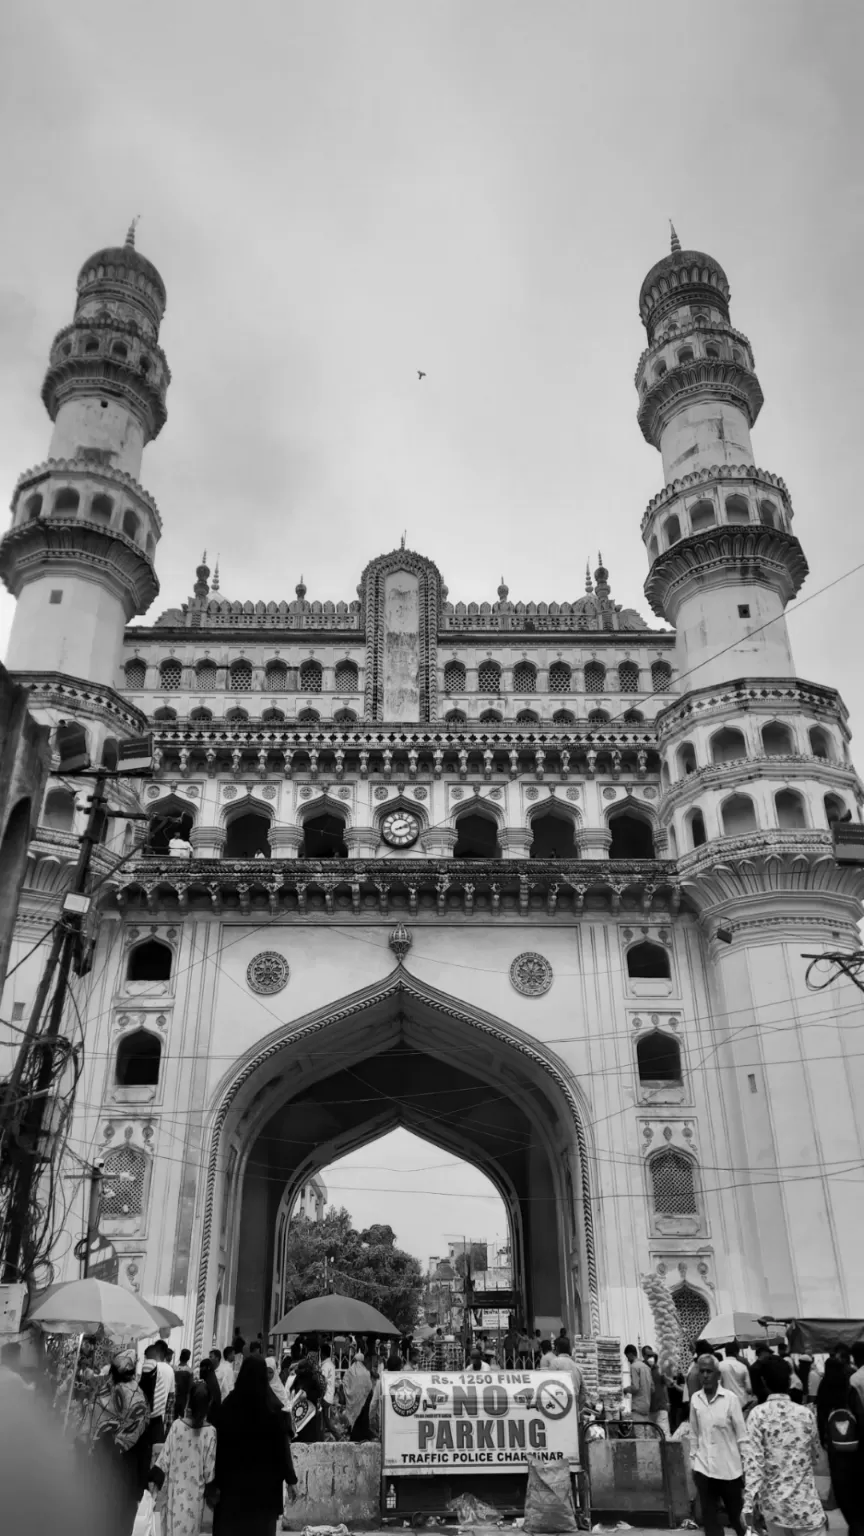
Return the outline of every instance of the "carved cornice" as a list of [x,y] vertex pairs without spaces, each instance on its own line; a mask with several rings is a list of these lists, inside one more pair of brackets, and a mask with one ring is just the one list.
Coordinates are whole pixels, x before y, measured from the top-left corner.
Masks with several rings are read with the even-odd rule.
[[655,514],[666,509],[677,501],[681,495],[711,484],[724,482],[745,483],[761,486],[782,501],[789,518],[793,513],[789,491],[782,478],[754,465],[713,465],[708,468],[696,471],[667,483],[649,502],[642,517],[641,531],[644,536]]
[[108,686],[79,679],[56,672],[26,672],[18,671],[14,673],[16,680],[32,689],[30,708],[47,708],[72,714],[76,718],[97,720],[107,725],[121,737],[125,735],[142,735],[147,729],[147,716],[121,694]]
[[118,871],[113,883],[120,909],[248,913],[258,911],[289,918],[356,916],[377,922],[395,912],[420,920],[487,918],[571,919],[585,911],[674,914],[678,911],[679,895],[675,864],[665,861],[507,860],[468,861],[429,857],[418,859],[289,860],[241,861],[197,858],[187,861],[142,858]]
[[835,689],[796,678],[762,678],[751,681],[745,678],[733,680],[721,687],[709,686],[694,689],[662,709],[655,718],[659,747],[668,747],[671,738],[680,736],[702,720],[725,717],[730,713],[764,713],[766,717],[782,717],[805,712],[839,725],[848,740],[847,713],[842,700]]
[[115,465],[99,463],[82,459],[50,459],[23,472],[18,478],[13,494],[12,506],[13,510],[22,491],[34,489],[55,476],[63,479],[64,483],[77,480],[99,483],[100,487],[106,482],[116,486],[139,504],[147,508],[158,531],[162,532],[162,521],[156,502],[134,477]]
[[671,321],[662,340],[656,340],[646,347],[640,355],[634,376],[634,384],[638,387],[643,368],[650,358],[660,356],[667,345],[679,345],[684,340],[703,337],[707,339],[722,338],[741,344],[752,357],[752,344],[745,334],[727,322],[695,316],[683,321],[680,325]]
[[111,585],[125,606],[127,619],[146,610],[160,589],[152,563],[141,548],[121,532],[75,517],[61,517],[39,518],[10,530],[0,542],[0,574],[8,590],[16,597],[30,576],[49,574],[52,570],[89,568],[92,574]]
[[703,302],[720,310],[727,320],[730,291],[728,280],[718,261],[707,253],[693,250],[684,251],[678,250],[666,255],[651,268],[642,283],[639,298],[640,315],[651,339],[666,313],[686,303]]
[[797,538],[787,532],[761,525],[745,526],[722,525],[681,540],[655,559],[645,583],[644,592],[655,613],[667,617],[670,606],[679,601],[692,583],[753,582],[773,587],[785,603],[796,595],[808,573],[807,561]]
[[660,378],[654,381],[640,401],[637,418],[644,437],[652,446],[659,447],[661,434],[671,418],[692,400],[704,397],[728,402],[743,411],[751,428],[755,422],[764,400],[760,384],[754,372],[731,358],[710,358],[704,357],[672,367]]
[[728,791],[758,780],[775,781],[777,787],[800,781],[816,782],[827,789],[847,789],[860,796],[861,786],[854,769],[829,763],[825,759],[797,754],[793,755],[762,755],[738,759],[722,764],[709,764],[672,783],[662,796],[660,812],[664,818],[682,803],[688,803],[706,791],[717,790]]
[[813,921],[835,905],[843,922],[858,921],[864,896],[864,868],[838,865],[830,831],[776,830],[718,839],[680,857],[677,867],[683,889],[698,912],[717,914],[744,904],[743,918],[753,913],[768,921],[764,907],[773,905],[777,921]]

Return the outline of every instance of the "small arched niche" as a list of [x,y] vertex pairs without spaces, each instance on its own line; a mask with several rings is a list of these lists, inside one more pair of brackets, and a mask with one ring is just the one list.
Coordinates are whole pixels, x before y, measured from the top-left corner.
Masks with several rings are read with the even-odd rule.
[[719,765],[743,759],[747,756],[746,743],[742,732],[735,727],[724,727],[711,738],[710,746],[712,762]]
[[729,524],[736,525],[750,524],[750,508],[747,499],[739,494],[734,494],[726,497],[725,501],[726,519]]
[[665,521],[663,525],[663,530],[664,536],[667,546],[671,546],[680,541],[681,537],[681,530],[679,518],[676,514],[672,514]]
[[345,820],[333,812],[323,812],[305,820],[303,824],[304,839],[301,857],[312,859],[344,859],[348,857],[348,849],[345,840]]
[[652,825],[650,819],[629,808],[621,811],[611,813],[607,820],[612,836],[612,840],[609,851],[609,858],[613,860],[643,860],[656,858]]
[[685,742],[680,745],[676,752],[676,762],[677,774],[679,778],[684,778],[697,771],[698,765],[694,748],[691,742]]
[[53,515],[73,516],[77,515],[80,503],[80,496],[78,491],[71,487],[63,487],[56,492],[53,504]]
[[678,1041],[675,1037],[661,1030],[654,1030],[638,1039],[636,1050],[637,1064],[640,1085],[663,1086],[681,1085],[682,1080],[681,1052]]
[[696,534],[716,526],[716,515],[713,503],[702,499],[691,508],[689,514],[692,533]]
[[724,836],[740,836],[758,830],[758,823],[754,803],[748,795],[736,794],[724,801],[721,810],[721,819]]
[[685,818],[685,824],[687,828],[691,848],[695,849],[705,844],[707,839],[704,818],[701,809],[695,808],[689,812]]
[[769,722],[762,728],[761,737],[763,750],[766,756],[774,757],[787,756],[794,754],[794,742],[791,730],[788,726],[779,722]]
[[141,1028],[127,1035],[118,1044],[115,1065],[115,1082],[122,1088],[150,1087],[158,1085],[162,1048],[160,1039],[151,1032]]
[[113,513],[113,501],[109,496],[103,493],[96,493],[91,498],[88,515],[89,520],[104,526],[110,525]]
[[242,807],[226,820],[226,835],[223,853],[225,859],[249,860],[263,857],[269,859],[271,855],[269,839],[270,817],[264,810],[251,807]]
[[655,981],[671,979],[671,969],[668,951],[661,945],[647,939],[629,947],[626,958],[628,976],[633,980],[648,980]]
[[849,819],[846,804],[840,796],[835,794],[825,794],[824,799],[824,807],[827,822],[830,828],[837,822],[845,819]]
[[789,788],[784,788],[775,794],[774,799],[778,826],[783,829],[798,829],[807,827],[807,821],[804,801],[801,794]]
[[832,749],[831,739],[826,731],[822,727],[814,726],[809,729],[810,750],[813,756],[826,761],[834,761],[834,756]]
[[75,814],[75,797],[72,791],[66,788],[54,787],[48,790],[45,800],[41,820],[43,826],[54,831],[72,832]]
[[497,823],[491,816],[475,811],[467,811],[457,818],[455,825],[457,840],[453,850],[453,857],[457,859],[497,859],[501,857]]
[[153,938],[136,945],[130,951],[127,964],[127,982],[150,982],[167,981],[171,975],[173,959],[173,953],[169,945],[157,939]]
[[579,858],[573,819],[555,807],[536,813],[532,818],[530,824],[533,839],[530,848],[530,857],[542,859],[566,858],[571,859]]

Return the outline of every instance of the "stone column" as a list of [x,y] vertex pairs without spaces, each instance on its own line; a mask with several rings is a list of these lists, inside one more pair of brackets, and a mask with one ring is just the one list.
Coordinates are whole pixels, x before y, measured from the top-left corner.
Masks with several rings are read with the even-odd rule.
[[218,858],[222,857],[226,836],[225,828],[221,826],[196,826],[191,829],[189,836],[194,856],[205,858]]
[[303,840],[303,833],[302,828],[295,826],[272,826],[269,832],[268,837],[273,857],[277,859],[296,859],[299,855],[299,850]]
[[580,827],[575,834],[580,858],[588,860],[608,860],[612,838],[612,834],[608,827]]
[[509,828],[502,831],[499,837],[502,853],[502,857],[516,859],[528,859],[530,847],[533,840],[533,834],[530,829],[522,828]]
[[345,841],[349,851],[349,858],[371,858],[375,856],[380,840],[379,830],[373,827],[356,827],[345,831]]
[[424,853],[437,857],[452,857],[457,837],[457,831],[451,827],[434,827],[421,834],[420,843]]

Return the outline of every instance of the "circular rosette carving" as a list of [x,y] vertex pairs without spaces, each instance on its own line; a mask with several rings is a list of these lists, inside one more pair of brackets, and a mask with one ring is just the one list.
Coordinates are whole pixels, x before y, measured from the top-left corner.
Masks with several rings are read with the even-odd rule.
[[515,958],[511,965],[509,973],[511,982],[515,990],[523,996],[535,997],[544,995],[550,989],[553,979],[552,967],[546,958],[537,952],[524,952]]
[[247,982],[250,989],[256,993],[266,995],[272,995],[282,990],[288,982],[290,973],[289,965],[283,956],[277,952],[262,951],[252,959],[247,968]]

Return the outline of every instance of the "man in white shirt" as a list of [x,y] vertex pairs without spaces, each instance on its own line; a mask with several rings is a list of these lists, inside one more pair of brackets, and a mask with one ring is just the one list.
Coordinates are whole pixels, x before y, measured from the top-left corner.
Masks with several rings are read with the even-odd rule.
[[325,1431],[329,1431],[332,1412],[335,1405],[336,1383],[336,1370],[330,1344],[322,1343],[320,1351],[320,1368],[325,1386],[323,1402],[323,1422]]
[[549,1369],[570,1374],[578,1413],[588,1405],[588,1397],[582,1372],[569,1352],[570,1347],[568,1338],[559,1336],[554,1343],[554,1363],[548,1366],[540,1364],[542,1369]]
[[747,1445],[748,1437],[741,1404],[737,1394],[721,1386],[719,1364],[714,1354],[701,1355],[698,1362],[701,1386],[690,1399],[690,1460],[700,1500],[703,1527],[707,1536],[723,1536],[724,1523],[719,1513],[721,1500],[737,1536],[746,1536],[742,1516],[744,1484],[741,1447]]
[[223,1403],[235,1385],[235,1379],[233,1367],[233,1360],[234,1352],[232,1346],[227,1346],[224,1353],[217,1348],[211,1349],[210,1355],[221,1394],[221,1399]]
[[725,1346],[725,1358],[719,1364],[721,1385],[727,1390],[735,1393],[742,1405],[742,1410],[755,1400],[752,1390],[748,1368],[740,1358],[740,1347],[736,1340]]

